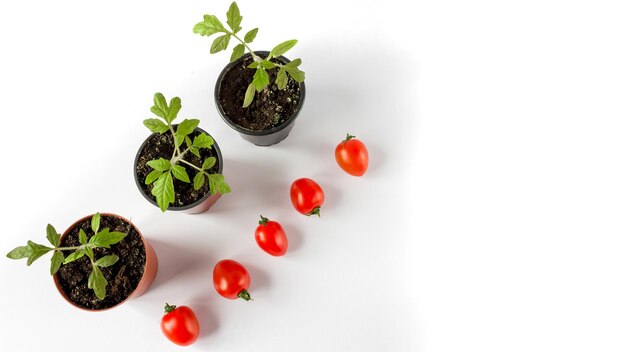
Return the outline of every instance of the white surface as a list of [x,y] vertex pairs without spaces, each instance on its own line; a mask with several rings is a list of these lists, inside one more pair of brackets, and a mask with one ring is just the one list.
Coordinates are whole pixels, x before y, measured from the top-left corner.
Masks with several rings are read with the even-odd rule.
[[[231,54],[208,55],[211,40],[192,34],[191,27],[206,13],[224,14],[228,1],[57,1],[3,2],[0,6],[0,88],[4,124],[2,137],[3,233],[0,244],[3,253],[29,239],[45,241],[44,226],[49,222],[61,230],[88,213],[109,210],[131,218],[156,247],[161,267],[153,288],[142,297],[107,313],[87,314],[68,306],[54,290],[46,258],[26,269],[25,263],[1,259],[3,317],[0,321],[0,348],[4,351],[60,351],[84,345],[97,352],[117,348],[139,351],[181,350],[162,337],[158,324],[164,302],[190,305],[199,315],[204,336],[188,350],[246,351],[626,351],[625,215],[626,207],[626,88],[625,9],[622,1],[417,1],[411,10],[402,1],[313,1],[273,6],[257,1],[240,1],[244,28],[261,27],[253,48],[267,49],[283,39],[299,38],[300,42],[289,55],[302,57],[307,75],[307,101],[291,137],[276,147],[260,148],[244,142],[218,118],[212,99],[214,81]],[[132,158],[148,132],[142,125],[155,91],[183,98],[181,117],[198,117],[219,143],[225,158],[225,174],[233,189],[209,213],[196,216],[160,212],[140,197],[132,178]],[[251,271],[254,302],[227,301],[212,290],[211,268],[221,258],[235,258]],[[360,180],[342,173],[334,163],[333,147],[348,130],[367,143],[372,158],[370,171]],[[321,219],[305,218],[292,209],[287,195],[291,181],[303,175],[317,179],[328,195]],[[284,258],[272,258],[257,248],[252,235],[259,212],[284,223],[292,247]]]

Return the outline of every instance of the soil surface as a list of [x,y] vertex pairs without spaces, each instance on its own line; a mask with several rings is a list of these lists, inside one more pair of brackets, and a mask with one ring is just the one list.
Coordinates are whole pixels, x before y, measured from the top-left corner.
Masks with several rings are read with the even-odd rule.
[[[62,266],[57,273],[60,285],[68,298],[78,306],[88,309],[97,310],[109,308],[126,299],[135,289],[139,283],[144,273],[146,258],[146,252],[141,237],[130,223],[116,217],[108,215],[102,215],[100,229],[108,228],[112,231],[128,233],[124,239],[110,248],[95,248],[94,253],[96,260],[107,255],[116,255],[120,258],[117,263],[110,267],[100,268],[108,283],[106,287],[106,298],[100,302],[93,291],[87,287],[88,277],[92,269],[89,258],[85,256],[73,262]],[[91,229],[91,218],[85,220],[72,229],[61,241],[61,246],[79,246],[79,230],[83,229],[89,239],[94,235]],[[64,256],[68,256],[73,251],[64,251]]]
[[[138,163],[134,166],[143,192],[156,202],[156,198],[151,193],[154,183],[145,186],[145,180],[147,176],[153,169],[147,165],[147,162],[161,157],[169,161],[174,151],[173,137],[169,131],[168,131],[162,134],[154,134],[150,136],[148,141],[140,152]],[[183,206],[191,204],[199,200],[209,193],[209,186],[207,180],[199,190],[194,190],[193,185],[193,178],[198,171],[183,163],[178,163],[185,168],[190,179],[191,183],[186,183],[174,178],[175,198],[175,202],[169,206]],[[189,152],[182,158],[185,160],[201,168],[203,160],[211,156],[217,159],[216,164],[210,169],[206,171],[211,174],[218,173],[220,161],[213,146],[210,150],[205,148],[200,149],[200,158]],[[202,132],[197,130],[189,135],[192,140]],[[180,147],[186,149],[185,144]]]
[[[247,87],[252,81],[255,70],[246,67],[253,62],[252,57],[248,57],[239,64],[234,66],[224,75],[219,92],[219,102],[227,116],[232,122],[245,129],[252,130],[268,130],[283,123],[295,112],[301,97],[301,85],[288,75],[289,80],[285,90],[280,90],[275,83],[278,68],[267,70],[271,82],[262,92],[257,92],[251,105],[246,108],[242,107]],[[276,59],[271,59],[272,62],[281,62]]]

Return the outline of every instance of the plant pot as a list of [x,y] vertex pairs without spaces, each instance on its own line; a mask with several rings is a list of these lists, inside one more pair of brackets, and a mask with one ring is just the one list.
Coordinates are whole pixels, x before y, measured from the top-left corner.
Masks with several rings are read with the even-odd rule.
[[[289,76],[289,83],[284,92],[278,89],[275,83],[276,69],[268,70],[271,84],[267,87],[269,99],[262,100],[262,106],[257,106],[257,100],[262,92],[256,94],[255,99],[249,107],[243,108],[243,98],[248,85],[252,80],[255,70],[247,68],[248,62],[252,61],[251,54],[247,53],[235,61],[227,65],[220,74],[215,87],[214,98],[219,114],[226,123],[240,134],[242,138],[258,146],[268,146],[279,143],[286,138],[292,129],[304,103],[306,90],[304,82],[298,84]],[[252,115],[263,116],[262,122],[251,122]],[[281,55],[276,61],[285,64],[291,61]],[[258,56],[267,57],[268,51],[254,51]],[[296,91],[300,96],[296,99],[292,99]],[[268,121],[272,121],[271,126]]]
[[[170,133],[159,134],[154,132],[143,142],[136,155],[134,162],[134,177],[137,187],[142,195],[154,206],[158,207],[155,197],[150,192],[152,186],[145,185],[145,180],[147,175],[152,169],[146,165],[147,161],[160,157],[169,160],[174,147],[172,143],[170,150],[167,146],[159,143],[167,143],[165,139],[174,143]],[[184,183],[178,180],[174,180],[176,192],[176,199],[175,204],[170,204],[167,211],[179,211],[190,214],[197,214],[206,212],[222,195],[218,193],[212,195],[209,190],[208,182],[196,192],[193,188],[193,183]],[[220,149],[215,139],[214,143],[210,150],[203,148],[200,152],[203,157],[212,156],[216,157],[216,164],[208,171],[211,173],[222,173],[223,167],[223,161]],[[190,139],[201,133],[209,134],[197,127],[194,132],[190,135]],[[151,152],[145,148],[159,149],[151,155],[147,157],[146,153]],[[190,168],[186,168],[191,178],[196,171]],[[192,200],[186,204],[181,198],[188,198]],[[190,153],[186,154],[191,158],[195,157]]]
[[[68,264],[63,265],[53,277],[56,288],[64,299],[75,307],[87,311],[102,311],[111,309],[141,295],[146,292],[154,280],[158,269],[158,263],[155,251],[135,226],[128,220],[118,215],[109,213],[101,213],[101,228],[109,227],[111,231],[120,231],[129,234],[122,241],[114,245],[110,249],[98,248],[94,250],[96,257],[112,254],[118,255],[120,259],[117,263],[110,267],[101,269],[108,282],[107,288],[107,295],[101,302],[97,299],[94,292],[87,287],[87,281],[88,273],[82,270],[88,260],[84,257]],[[92,214],[80,219],[70,226],[61,236],[61,245],[78,245],[78,233],[81,228],[88,234],[88,238],[92,236],[91,225]]]

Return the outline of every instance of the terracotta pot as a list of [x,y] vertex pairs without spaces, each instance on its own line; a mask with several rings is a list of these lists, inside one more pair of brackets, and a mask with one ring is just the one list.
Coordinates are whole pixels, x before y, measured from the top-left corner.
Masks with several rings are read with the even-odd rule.
[[[292,115],[281,124],[270,129],[266,130],[250,130],[242,127],[234,123],[228,116],[224,110],[219,100],[220,91],[224,77],[232,68],[251,56],[251,54],[247,53],[238,59],[230,63],[223,69],[218,78],[214,91],[214,98],[216,106],[220,115],[226,124],[239,133],[243,139],[258,146],[268,146],[276,144],[280,142],[286,138],[295,125],[295,121],[302,109],[306,95],[305,82],[300,83],[301,95],[295,111]],[[255,51],[256,54],[262,57],[267,57],[269,51]],[[276,58],[285,65],[291,61],[283,56]]]
[[[183,206],[178,206],[170,205],[166,211],[180,211],[189,214],[196,214],[203,213],[209,210],[212,205],[216,203],[221,196],[221,194],[211,194],[209,191],[205,196],[193,203]],[[137,187],[146,200],[158,208],[158,204],[151,194],[145,193],[137,174],[136,169],[140,154],[143,150],[151,137],[157,134],[153,133],[144,141],[138,150],[133,164],[134,170],[133,170],[135,182]],[[219,146],[213,137],[205,131],[198,127],[194,130],[208,135],[212,137],[214,141],[213,148],[216,154],[216,163],[218,166],[218,173],[222,174],[223,170],[223,159]]]
[[[107,216],[116,217],[131,225],[137,232],[141,238],[145,249],[146,259],[144,271],[143,275],[134,291],[125,299],[111,307],[96,310],[83,307],[77,305],[69,299],[59,283],[58,274],[54,274],[53,278],[55,285],[61,296],[69,303],[73,306],[82,310],[92,312],[99,312],[109,310],[119,306],[131,299],[139,297],[148,290],[155,278],[158,270],[158,262],[156,254],[153,248],[133,223],[123,217],[116,214],[108,213],[101,213],[101,216]],[[93,214],[84,217],[78,220],[69,227],[61,236],[61,241],[79,224],[93,216]]]

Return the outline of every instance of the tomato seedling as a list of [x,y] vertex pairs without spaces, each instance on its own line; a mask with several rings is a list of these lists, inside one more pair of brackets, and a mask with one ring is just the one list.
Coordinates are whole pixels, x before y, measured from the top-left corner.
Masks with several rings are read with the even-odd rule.
[[[94,233],[88,240],[87,233],[80,228],[79,237],[80,246],[64,247],[60,247],[61,241],[60,236],[52,225],[48,224],[46,230],[48,241],[53,245],[50,247],[35,243],[29,240],[26,246],[17,247],[7,254],[7,257],[11,259],[18,259],[27,258],[27,266],[29,266],[36,260],[48,252],[53,251],[51,261],[50,274],[55,275],[62,265],[67,264],[85,257],[89,259],[92,270],[88,277],[88,288],[93,290],[96,296],[99,300],[103,300],[106,296],[106,286],[109,284],[99,268],[109,267],[115,264],[120,258],[116,255],[109,255],[96,259],[94,253],[94,249],[99,248],[107,248],[123,240],[128,234],[120,232],[110,232],[108,227],[100,230],[100,223],[101,217],[100,213],[95,213],[91,219],[91,229]],[[62,251],[74,251],[65,258]]]
[[361,176],[367,171],[369,160],[368,151],[364,143],[348,133],[346,139],[338,144],[335,150],[335,158],[339,166],[347,173],[354,176]]
[[192,309],[186,306],[177,306],[166,303],[165,306],[165,313],[161,319],[160,326],[163,333],[171,342],[181,346],[187,346],[193,344],[198,339],[200,331],[199,323],[195,314]]
[[[147,165],[154,169],[146,176],[145,185],[155,184],[150,192],[156,199],[158,205],[164,213],[175,200],[174,178],[186,183],[191,183],[186,167],[197,171],[193,179],[193,186],[195,190],[199,189],[208,181],[210,194],[228,194],[231,190],[221,174],[212,174],[208,172],[216,163],[216,157],[207,157],[200,167],[184,159],[185,155],[189,152],[200,158],[199,150],[203,148],[211,149],[214,143],[213,138],[205,133],[198,134],[192,141],[188,135],[194,132],[199,123],[199,119],[185,119],[174,129],[172,122],[177,116],[182,106],[180,97],[173,97],[168,104],[163,94],[157,92],[154,96],[154,106],[149,110],[162,119],[153,118],[144,120],[143,124],[154,133],[162,134],[169,131],[172,135],[175,148],[169,161],[163,158],[148,161]],[[184,142],[186,149],[180,148]],[[185,167],[179,164],[187,165]]]
[[288,241],[285,232],[280,223],[268,219],[260,215],[261,219],[255,233],[255,239],[260,248],[272,256],[281,256],[285,254],[288,248]]
[[204,19],[193,27],[193,32],[202,36],[210,36],[217,33],[223,34],[214,39],[210,49],[211,54],[226,50],[232,37],[240,43],[234,47],[230,60],[232,62],[243,56],[246,50],[251,54],[253,61],[247,68],[256,69],[252,81],[248,86],[244,97],[243,108],[248,107],[254,99],[256,92],[260,92],[270,84],[270,78],[266,70],[278,68],[276,79],[276,86],[282,90],[286,88],[288,83],[288,75],[300,84],[305,78],[305,73],[298,68],[303,61],[299,58],[284,65],[271,60],[284,54],[296,45],[297,39],[288,40],[274,47],[266,58],[259,57],[248,45],[254,40],[258,31],[258,27],[248,31],[242,39],[236,34],[242,29],[241,24],[242,18],[237,4],[233,1],[226,15],[229,28],[228,30],[215,15],[204,15]]
[[314,181],[308,178],[301,178],[294,181],[291,186],[290,193],[291,200],[294,207],[300,213],[308,216],[312,215],[316,215],[320,216],[320,210],[325,198],[322,188]]
[[214,287],[219,294],[225,298],[233,300],[239,298],[243,299],[247,301],[252,300],[248,291],[250,284],[250,276],[248,272],[241,264],[233,260],[227,259],[219,262],[215,265],[213,273],[213,281]]

